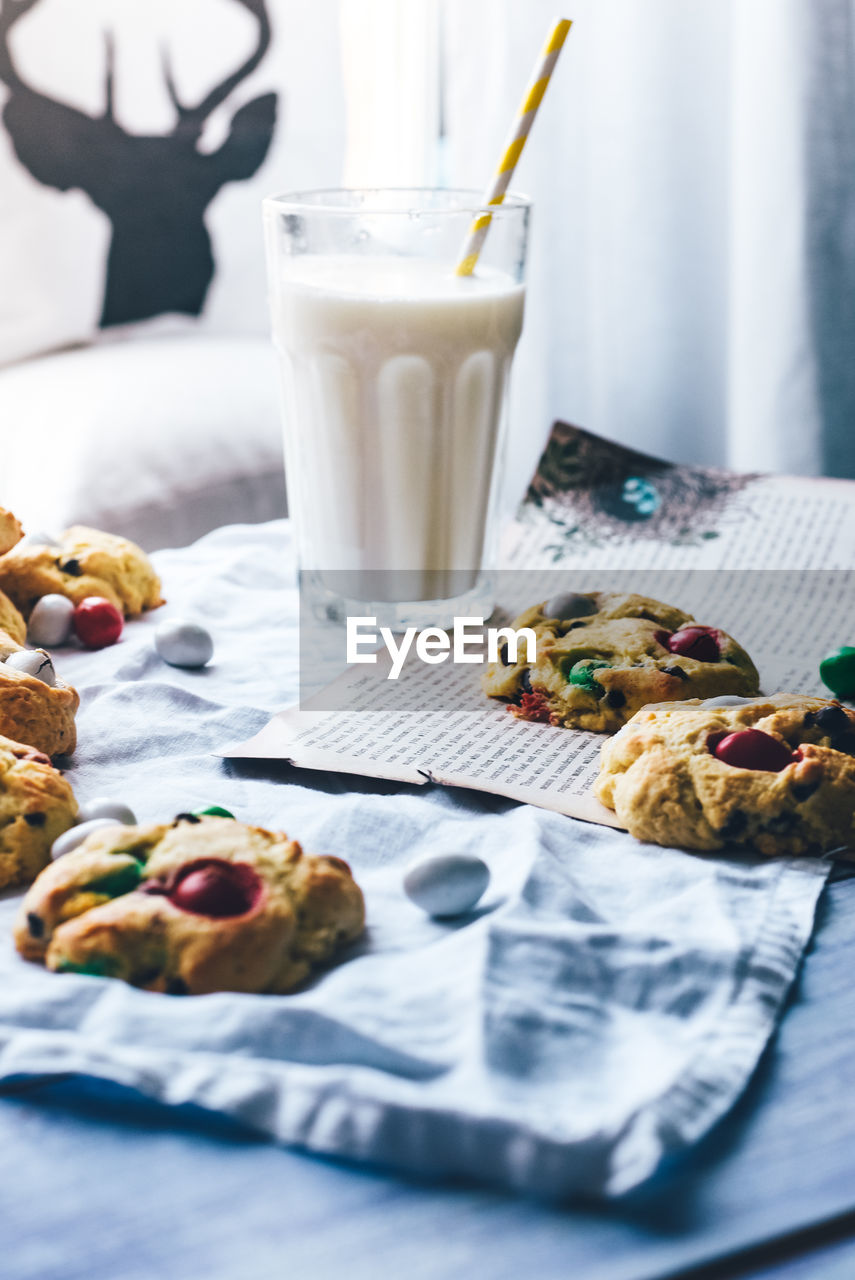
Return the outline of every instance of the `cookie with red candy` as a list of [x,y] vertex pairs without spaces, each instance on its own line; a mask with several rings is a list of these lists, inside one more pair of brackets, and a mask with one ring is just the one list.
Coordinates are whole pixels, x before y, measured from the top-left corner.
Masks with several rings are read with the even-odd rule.
[[855,847],[855,712],[821,698],[779,694],[751,699],[723,697],[646,707],[603,746],[595,793],[631,833],[642,840],[689,849],[714,850],[737,844],[765,854],[815,855]]
[[506,701],[518,717],[565,727],[614,732],[646,704],[726,694],[749,695],[759,692],[758,674],[747,652],[722,629],[700,624],[680,609],[639,594],[565,591],[523,613],[510,624],[514,630],[530,628],[537,641],[536,661],[529,662],[523,645],[515,656],[505,644],[483,677],[483,687],[488,696]]
[[346,863],[339,858],[308,855],[289,837],[223,817],[182,814],[169,825],[104,828],[91,834],[77,849],[55,861],[39,876],[24,899],[14,930],[16,947],[25,958],[44,962],[50,970],[116,978],[149,990],[174,994],[200,994],[223,990],[262,993],[289,992],[363,931],[364,901]]

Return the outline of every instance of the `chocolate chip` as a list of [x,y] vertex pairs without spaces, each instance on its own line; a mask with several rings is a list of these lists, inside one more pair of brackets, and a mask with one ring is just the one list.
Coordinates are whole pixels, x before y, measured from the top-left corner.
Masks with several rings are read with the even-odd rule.
[[527,668],[523,668],[520,679],[521,684],[524,692],[530,694],[533,692],[529,669]]
[[613,708],[617,708],[626,704],[626,697],[624,693],[617,689],[612,689],[607,692],[605,699],[606,704]]
[[133,974],[131,979],[132,985],[140,987],[149,987],[159,976],[161,970],[157,967],[150,967],[147,969],[139,970]]
[[799,783],[793,783],[791,786],[791,793],[797,802],[802,802],[807,800],[816,792],[820,785],[820,778],[815,780]]
[[827,705],[819,710],[815,716],[816,725],[825,733],[832,735],[846,734],[851,728],[848,715],[842,707],[834,705]]
[[813,711],[809,711],[804,715],[803,727],[807,729],[813,726],[817,717]]
[[573,630],[585,627],[588,625],[587,621],[582,620],[578,620],[570,623],[565,629],[565,633]]
[[831,748],[848,755],[855,755],[855,732],[850,732],[831,739]]
[[43,812],[31,812],[23,815],[26,823],[32,827],[44,827],[46,820],[46,814]]
[[677,666],[671,666],[663,668],[664,673],[684,681],[688,681],[689,677],[681,667]]
[[800,824],[801,820],[799,815],[788,811],[779,814],[768,820],[765,825],[767,830],[773,834],[784,835],[790,834],[796,826]]
[[183,821],[193,824],[199,823],[201,821],[200,817],[192,813],[183,812],[176,815],[175,819],[172,825],[174,826]]
[[498,656],[500,661],[503,666],[507,666],[511,665],[508,656],[508,646],[504,644],[500,647]]
[[179,977],[175,977],[168,980],[165,988],[166,994],[178,996],[185,996],[189,993],[189,989],[185,981]]
[[82,575],[83,570],[79,562],[76,558],[71,558],[66,561],[59,564],[60,570],[68,575],[77,577]]
[[26,918],[30,935],[34,938],[38,939],[42,937],[44,933],[44,922],[38,914],[33,912],[28,912]]
[[743,833],[747,826],[747,816],[744,811],[737,808],[732,811],[728,817],[724,825],[719,829],[719,833],[723,838],[727,840],[736,838]]

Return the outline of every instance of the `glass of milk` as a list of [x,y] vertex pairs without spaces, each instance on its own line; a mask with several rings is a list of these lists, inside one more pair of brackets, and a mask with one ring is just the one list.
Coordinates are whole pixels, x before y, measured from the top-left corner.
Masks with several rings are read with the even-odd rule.
[[523,323],[525,258],[530,207],[527,199],[510,194],[492,213],[492,222],[473,276],[456,276],[455,266],[473,218],[483,210],[482,198],[474,191],[425,189],[355,189],[301,192],[267,198],[264,208],[272,328],[282,376],[287,492],[297,539],[300,584],[315,613],[340,620],[348,616],[371,616],[390,628],[452,625],[455,616],[488,616],[493,606],[491,584],[511,363]]

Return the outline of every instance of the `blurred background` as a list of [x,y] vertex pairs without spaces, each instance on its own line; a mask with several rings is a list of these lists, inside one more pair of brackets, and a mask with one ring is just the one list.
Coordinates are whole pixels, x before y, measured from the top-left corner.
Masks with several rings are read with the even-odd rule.
[[[0,0],[0,499],[32,526],[55,528],[76,519],[123,531],[149,547],[182,543],[227,520],[266,519],[283,511],[276,374],[268,338],[260,201],[269,192],[329,185],[485,185],[555,9],[551,0],[144,0]],[[575,22],[513,184],[535,200],[525,329],[515,367],[506,504],[519,500],[556,417],[662,457],[753,470],[855,476],[855,9],[853,0],[576,0],[565,12]]]

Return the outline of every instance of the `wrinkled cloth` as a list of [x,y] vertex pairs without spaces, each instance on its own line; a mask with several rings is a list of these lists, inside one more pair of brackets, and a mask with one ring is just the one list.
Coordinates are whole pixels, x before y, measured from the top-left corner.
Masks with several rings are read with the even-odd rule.
[[[104,794],[128,801],[141,821],[163,820],[209,803],[222,804],[242,820],[286,830],[312,852],[346,857],[367,897],[367,934],[340,962],[294,996],[168,997],[100,978],[50,974],[17,958],[8,932],[19,895],[0,901],[0,1088],[27,1077],[75,1073],[128,1086],[168,1106],[191,1103],[235,1118],[276,1139],[315,1151],[436,1175],[469,1175],[548,1197],[623,1194],[708,1131],[738,1098],[775,1026],[812,929],[815,907],[829,870],[827,861],[704,857],[637,843],[628,835],[487,795],[305,772],[286,765],[225,762],[215,752],[258,731],[273,712],[297,696],[297,605],[288,522],[220,529],[189,548],[156,554],[168,605],[127,628],[119,645],[99,652],[58,651],[56,669],[80,690],[79,747],[68,775],[81,802]],[[401,893],[402,868],[418,855],[453,851],[479,854],[491,867],[491,886],[473,913],[449,923],[429,920]],[[166,667],[153,651],[153,628],[167,616],[191,616],[209,627],[217,643],[214,661],[201,672]]]

